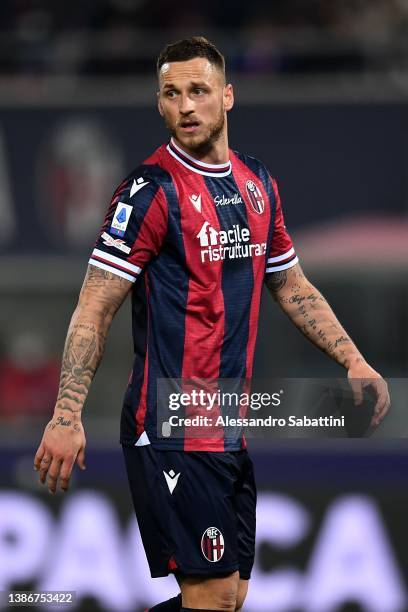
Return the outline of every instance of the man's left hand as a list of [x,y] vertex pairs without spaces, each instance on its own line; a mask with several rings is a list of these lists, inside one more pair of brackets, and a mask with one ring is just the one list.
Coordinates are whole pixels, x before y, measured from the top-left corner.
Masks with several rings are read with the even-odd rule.
[[373,416],[371,420],[371,426],[378,426],[384,418],[390,407],[390,398],[387,383],[380,374],[373,369],[368,363],[362,360],[358,360],[349,367],[348,372],[348,379],[353,392],[355,403],[357,406],[362,404],[364,396],[364,389],[371,389],[374,393],[376,397],[376,402]]

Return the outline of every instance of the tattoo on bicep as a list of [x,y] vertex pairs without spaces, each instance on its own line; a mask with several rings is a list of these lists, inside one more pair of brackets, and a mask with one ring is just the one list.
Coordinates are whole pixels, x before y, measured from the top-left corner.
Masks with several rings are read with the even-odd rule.
[[111,312],[115,313],[118,309],[132,286],[132,282],[116,274],[89,264],[81,292],[91,294],[93,299],[106,313]]
[[297,294],[301,294],[306,280],[302,269],[298,262],[295,265],[287,269],[267,274],[265,280],[267,286],[275,300],[279,301],[282,306],[286,304],[293,303],[295,299],[290,303],[290,295],[294,296]]
[[90,287],[99,287],[105,284],[107,281],[115,283],[119,285],[124,285],[126,286],[130,283],[126,279],[118,275],[90,264],[88,267],[87,272],[85,278],[84,284]]
[[266,283],[268,287],[272,294],[276,293],[286,285],[288,276],[286,269],[282,271],[274,272],[266,276]]

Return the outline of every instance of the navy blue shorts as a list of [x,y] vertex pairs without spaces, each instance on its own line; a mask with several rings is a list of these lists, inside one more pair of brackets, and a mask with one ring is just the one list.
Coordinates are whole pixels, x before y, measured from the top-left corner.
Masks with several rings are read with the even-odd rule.
[[249,579],[254,561],[256,516],[256,490],[252,462],[246,450],[234,452],[168,451],[155,450],[151,445],[137,447],[122,446],[134,505],[141,535],[152,577],[163,577],[174,571],[189,575],[220,576],[239,570],[241,579]]

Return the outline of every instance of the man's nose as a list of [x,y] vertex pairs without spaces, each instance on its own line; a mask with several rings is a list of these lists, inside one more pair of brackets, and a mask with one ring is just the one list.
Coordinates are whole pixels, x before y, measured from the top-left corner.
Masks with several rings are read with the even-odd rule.
[[182,94],[179,99],[179,109],[180,113],[185,114],[192,112],[194,109],[194,103],[192,99],[186,94]]

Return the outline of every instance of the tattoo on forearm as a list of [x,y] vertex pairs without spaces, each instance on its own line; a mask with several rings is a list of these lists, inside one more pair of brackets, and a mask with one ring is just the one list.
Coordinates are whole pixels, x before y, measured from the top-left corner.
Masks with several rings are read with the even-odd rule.
[[132,284],[128,281],[117,275],[91,265],[89,265],[81,292],[82,301],[87,307],[74,313],[68,332],[63,355],[60,383],[60,388],[57,400],[57,406],[59,410],[71,412],[72,416],[81,411],[91,383],[102,357],[109,327],[114,315],[126,296]]
[[[102,356],[105,342],[106,334],[99,330],[97,326],[93,323],[73,323],[69,330],[64,351],[61,373],[60,386],[60,391],[57,402],[66,400],[79,406],[79,410],[81,409],[89,388]],[[60,407],[67,406],[66,401]],[[74,407],[70,412],[74,412]]]
[[58,405],[58,409],[62,411],[67,411],[73,413],[71,414],[76,414],[81,412],[81,408],[74,408],[72,407],[68,404],[66,402],[60,401]]
[[[348,343],[353,346],[352,341],[344,334],[344,330],[337,321],[333,321],[334,315],[326,300],[319,294],[312,293],[302,299],[300,305],[292,315],[290,315],[293,321],[300,329],[305,336],[309,338],[312,342],[342,365],[345,365],[347,356],[341,345]],[[294,300],[293,303],[299,304],[299,300]]]
[[346,334],[324,297],[306,279],[298,263],[292,268],[282,272],[273,273],[267,276],[266,283],[274,298],[293,322],[302,332],[311,341],[319,348],[336,360],[340,365],[345,365],[349,354],[357,350],[352,341]]

